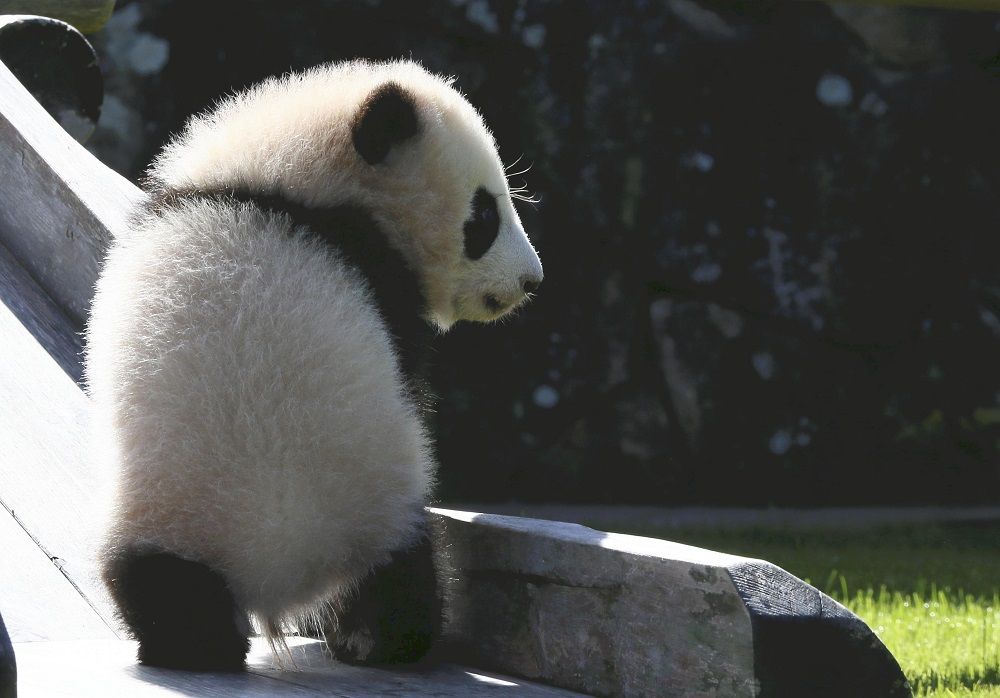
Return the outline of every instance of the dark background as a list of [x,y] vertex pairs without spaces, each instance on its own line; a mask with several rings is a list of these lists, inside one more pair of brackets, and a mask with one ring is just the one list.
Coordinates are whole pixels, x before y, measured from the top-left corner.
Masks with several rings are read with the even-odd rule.
[[147,0],[120,4],[110,24],[92,38],[103,61],[107,92],[101,126],[88,147],[133,180],[184,117],[263,77],[334,59],[411,57],[452,76],[495,131],[504,161],[532,167],[522,178],[542,202],[518,207],[545,265],[546,277],[536,301],[515,318],[497,326],[460,326],[439,339],[433,380],[440,399],[436,418],[442,499],[775,505],[997,502],[1000,494],[1000,14],[797,2],[741,2],[561,0],[545,1],[194,2]]

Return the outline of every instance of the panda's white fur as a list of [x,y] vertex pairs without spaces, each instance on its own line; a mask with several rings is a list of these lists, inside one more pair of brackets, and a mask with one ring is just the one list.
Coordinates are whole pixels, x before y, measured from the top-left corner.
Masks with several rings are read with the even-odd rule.
[[[460,262],[461,237],[454,233],[470,215],[470,184],[486,186],[495,194],[509,191],[494,139],[478,113],[448,81],[411,62],[373,63],[358,61],[272,79],[221,103],[213,112],[191,119],[183,134],[166,148],[153,165],[152,180],[173,189],[209,189],[265,181],[290,198],[310,207],[352,201],[371,209],[415,269],[420,271],[435,322],[444,330],[460,319],[490,321],[496,315],[483,310],[479,298],[488,291],[512,305],[522,298],[520,279],[526,275],[541,278],[542,269],[508,194],[498,201],[502,225],[496,248],[479,263]],[[415,143],[394,153],[389,173],[368,166],[353,153],[349,130],[360,106],[376,87],[392,80],[413,94],[423,131]]]
[[[99,280],[88,330],[87,377],[105,444],[118,469],[117,508],[103,553],[108,564],[129,549],[163,550],[207,565],[224,577],[239,607],[255,616],[265,631],[325,605],[414,538],[433,482],[434,463],[428,439],[407,389],[390,333],[359,272],[330,254],[317,238],[298,234],[295,221],[249,204],[195,196],[136,218],[136,226],[113,243]],[[524,301],[525,279],[540,282],[542,269],[515,212],[494,141],[475,109],[445,80],[410,62],[374,63],[358,61],[272,79],[195,118],[155,161],[149,178],[156,191],[209,192],[242,188],[273,193],[310,208],[352,204],[365,208],[416,275],[426,301],[427,319],[443,331],[459,320],[492,320]],[[368,165],[355,151],[350,132],[372,91],[391,81],[412,97],[421,127],[418,135],[394,147],[382,164]],[[500,223],[497,239],[480,260],[463,256],[462,229],[478,186],[496,194]],[[500,301],[500,308],[483,306],[486,293]]]

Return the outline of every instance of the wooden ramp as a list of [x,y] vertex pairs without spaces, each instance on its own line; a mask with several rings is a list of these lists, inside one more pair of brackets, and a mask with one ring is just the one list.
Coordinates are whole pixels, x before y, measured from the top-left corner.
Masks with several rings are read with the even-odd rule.
[[284,659],[285,666],[278,666],[265,643],[255,638],[245,673],[204,673],[144,667],[135,663],[135,642],[109,640],[61,641],[15,644],[18,666],[18,695],[22,698],[105,698],[109,696],[148,698],[167,696],[237,696],[249,698],[304,698],[322,696],[353,698],[368,696],[437,696],[441,698],[461,698],[483,696],[522,698],[570,698],[581,694],[482,671],[476,671],[450,664],[437,665],[427,669],[381,669],[343,665],[329,660],[320,641],[300,638],[290,638],[290,656]]
[[[792,696],[909,696],[909,687],[896,662],[868,626],[827,596],[771,564],[659,540],[605,533],[573,524],[439,509],[430,510],[440,546],[449,560],[445,636],[439,651],[444,662],[424,671],[348,667],[329,660],[318,642],[295,638],[291,659],[282,667],[257,643],[246,674],[199,674],[136,666],[134,645],[125,638],[97,576],[93,555],[101,528],[101,505],[111,478],[88,435],[89,401],[80,387],[79,335],[106,244],[126,223],[130,206],[144,198],[139,190],[95,160],[55,123],[5,66],[0,55],[0,552],[0,610],[12,639],[17,666],[17,696],[198,696],[535,695]],[[15,696],[13,665],[0,631],[0,698]],[[68,41],[86,41],[57,22],[38,25]],[[462,666],[486,668],[517,679]]]

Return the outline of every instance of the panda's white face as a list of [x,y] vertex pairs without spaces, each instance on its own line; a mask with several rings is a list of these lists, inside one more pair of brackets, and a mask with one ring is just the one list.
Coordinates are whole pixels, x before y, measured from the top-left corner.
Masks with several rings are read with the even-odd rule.
[[486,186],[477,187],[470,203],[471,212],[463,227],[463,247],[452,304],[456,319],[483,321],[495,320],[525,302],[542,282],[543,274],[541,263],[524,230],[505,184],[499,193],[494,193]]
[[[516,212],[495,143],[476,111],[450,87],[436,94],[414,93],[412,85],[387,84],[374,89],[356,121],[354,142],[367,166],[366,184],[378,195],[371,201],[377,214],[394,234],[395,242],[422,278],[430,319],[445,330],[459,320],[488,322],[496,320],[526,302],[542,281],[543,268]],[[397,137],[391,144],[382,141]]]

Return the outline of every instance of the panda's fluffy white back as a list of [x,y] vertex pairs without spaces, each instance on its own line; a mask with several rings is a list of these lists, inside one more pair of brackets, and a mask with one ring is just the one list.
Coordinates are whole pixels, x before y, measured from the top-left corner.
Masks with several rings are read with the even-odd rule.
[[242,606],[268,621],[288,608],[307,606],[321,595],[359,577],[411,534],[432,479],[432,461],[417,415],[400,392],[399,369],[384,328],[359,278],[308,239],[292,238],[280,222],[242,205],[237,208],[209,201],[188,203],[155,219],[112,249],[97,291],[89,337],[88,378],[95,401],[110,418],[103,426],[120,468],[118,527],[109,539],[109,558],[124,546],[147,546],[218,564]]

